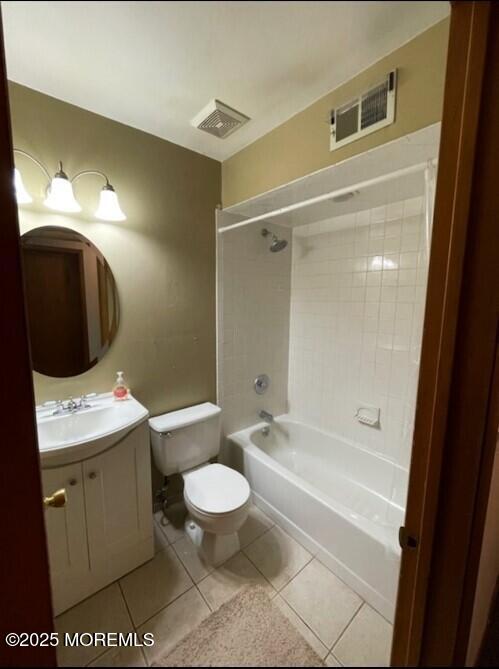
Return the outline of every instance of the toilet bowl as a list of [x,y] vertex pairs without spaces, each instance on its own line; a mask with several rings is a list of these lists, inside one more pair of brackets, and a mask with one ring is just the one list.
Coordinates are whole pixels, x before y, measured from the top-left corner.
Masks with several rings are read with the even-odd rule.
[[209,464],[184,473],[184,499],[188,512],[188,516],[185,522],[185,531],[200,551],[205,561],[214,565],[222,563],[238,551],[240,547],[238,531],[247,519],[250,503],[250,488],[246,479],[239,473],[220,464]]
[[149,419],[153,456],[157,467],[166,477],[179,472],[184,479],[184,499],[188,513],[184,528],[187,534],[198,548],[204,560],[210,564],[217,565],[227,560],[240,549],[238,531],[247,518],[250,504],[250,487],[243,475],[225,465],[208,463],[218,454],[220,443],[220,408],[210,403],[198,405]]

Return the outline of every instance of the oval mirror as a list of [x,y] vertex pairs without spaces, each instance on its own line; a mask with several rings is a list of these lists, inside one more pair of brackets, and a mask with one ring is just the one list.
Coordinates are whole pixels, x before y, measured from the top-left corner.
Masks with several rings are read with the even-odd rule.
[[42,374],[54,377],[66,377],[78,375],[93,367],[105,354],[115,338],[119,320],[119,311],[116,285],[110,268],[105,258],[95,245],[76,231],[60,227],[39,227],[22,235],[22,247],[26,301],[29,325],[32,361],[34,370]]

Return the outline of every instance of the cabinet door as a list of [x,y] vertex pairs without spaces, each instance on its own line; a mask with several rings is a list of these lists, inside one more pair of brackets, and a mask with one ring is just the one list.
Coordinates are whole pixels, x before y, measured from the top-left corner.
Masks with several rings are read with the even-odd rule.
[[47,496],[61,488],[65,488],[67,497],[66,506],[58,508],[46,508],[45,517],[54,608],[56,614],[74,604],[86,594],[90,572],[87,538],[82,470],[81,463],[76,463],[68,466],[42,470],[43,495]]
[[117,578],[153,556],[151,478],[149,436],[147,422],[135,429],[117,445],[83,463],[90,561],[92,572],[102,578],[102,585]]

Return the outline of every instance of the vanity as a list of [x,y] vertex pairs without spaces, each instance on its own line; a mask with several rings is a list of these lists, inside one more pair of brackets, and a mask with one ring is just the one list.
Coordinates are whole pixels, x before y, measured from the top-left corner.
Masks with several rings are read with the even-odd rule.
[[85,405],[73,411],[57,407],[53,402],[37,408],[37,423],[42,472],[43,494],[49,497],[57,490],[65,489],[67,502],[62,506],[47,507],[45,515],[54,610],[56,616],[154,556],[151,501],[151,478],[148,411],[134,398],[119,402],[109,393],[83,400]]
[[[54,613],[58,615],[153,557],[154,551],[148,410],[132,397],[118,402],[111,393],[91,394],[63,400],[46,401],[36,409],[36,413]],[[120,312],[117,285],[107,260],[95,244],[74,229],[54,225],[33,228],[21,235],[26,297],[33,367],[49,384],[51,379],[74,379],[75,389],[84,387],[79,376],[85,373],[96,375],[100,360],[108,354],[119,331]],[[109,388],[114,379],[110,374]],[[121,366],[121,358],[115,362]]]

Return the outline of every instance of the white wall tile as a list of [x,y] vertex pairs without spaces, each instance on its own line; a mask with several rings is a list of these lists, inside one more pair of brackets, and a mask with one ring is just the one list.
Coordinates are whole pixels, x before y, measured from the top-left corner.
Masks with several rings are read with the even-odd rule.
[[[427,276],[427,253],[425,247],[423,197],[418,197],[350,215],[290,229],[275,225],[271,228],[291,242],[285,251],[275,254],[268,252],[268,241],[261,237],[259,226],[251,226],[223,235],[219,241],[219,399],[223,408],[225,434],[256,423],[258,410],[264,408],[277,415],[289,411],[294,417],[383,453],[406,468],[409,464]],[[360,425],[353,416],[361,403],[368,403],[381,408],[381,430],[375,430]],[[264,372],[271,376],[271,386],[265,397],[257,396],[252,388],[255,375]]]
[[[319,235],[315,226],[303,226],[293,231],[294,244],[292,261],[289,366],[289,409],[294,416],[380,452],[408,467],[417,381],[424,295],[427,274],[424,241],[423,198],[414,198],[356,214],[355,229],[335,231],[337,219],[324,222]],[[353,416],[357,408],[363,401],[381,407],[381,431],[360,426]],[[326,268],[322,262],[315,262],[316,252],[328,248],[330,261]],[[321,292],[304,292],[302,280],[305,273],[308,286],[321,286]],[[301,240],[306,240],[307,254],[296,241],[298,234]],[[334,231],[328,233],[326,246],[323,231],[329,228]],[[419,260],[422,273],[418,277]]]
[[[223,410],[223,432],[227,434],[257,422],[259,409],[263,408],[277,415],[287,411],[287,397],[289,350],[290,283],[292,246],[290,230],[281,226],[268,226],[279,236],[289,240],[289,247],[278,253],[270,253],[269,248],[269,239],[261,236],[260,226],[247,226],[218,237],[219,289],[218,320],[221,343],[218,357],[219,401]],[[303,277],[297,292],[308,302],[313,293],[321,290],[321,285],[316,274]],[[267,373],[271,379],[271,385],[265,396],[257,396],[253,387],[254,378],[261,373]],[[325,277],[328,264],[322,269]]]

